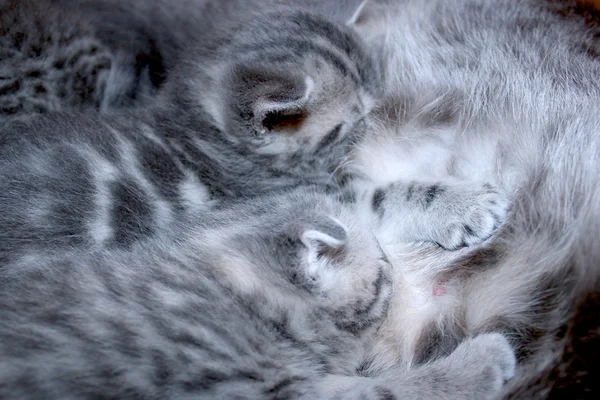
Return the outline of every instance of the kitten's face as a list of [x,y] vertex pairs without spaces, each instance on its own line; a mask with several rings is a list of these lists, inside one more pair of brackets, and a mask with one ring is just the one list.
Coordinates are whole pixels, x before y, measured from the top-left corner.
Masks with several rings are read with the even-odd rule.
[[337,202],[326,195],[297,190],[291,193],[266,197],[256,201],[257,207],[250,211],[244,203],[239,210],[233,209],[226,212],[241,216],[244,220],[237,220],[230,226],[222,226],[210,232],[210,238],[202,238],[203,244],[208,240],[218,240],[216,248],[220,267],[232,283],[245,292],[267,292],[271,295],[293,301],[301,300],[322,308],[327,312],[334,310],[338,323],[352,329],[362,330],[381,321],[387,310],[387,305],[392,292],[392,268],[367,224],[360,221],[350,206]]

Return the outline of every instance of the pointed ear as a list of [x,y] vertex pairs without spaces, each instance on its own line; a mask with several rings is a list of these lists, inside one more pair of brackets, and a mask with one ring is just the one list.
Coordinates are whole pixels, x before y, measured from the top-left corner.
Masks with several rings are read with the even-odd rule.
[[319,6],[328,18],[333,21],[342,23],[346,25],[352,25],[356,23],[360,17],[366,4],[370,1],[368,0],[322,0]]
[[348,237],[346,227],[339,221],[331,217],[327,217],[322,220],[312,224],[303,231],[301,235],[301,240],[309,252],[308,258],[311,263],[320,259],[324,256],[332,256],[342,250],[347,243]]
[[281,71],[267,67],[238,65],[234,71],[237,83],[234,96],[243,115],[247,115],[256,131],[263,133],[269,131],[296,130],[307,116],[307,111],[306,107],[314,87],[312,79],[308,76],[290,71]]

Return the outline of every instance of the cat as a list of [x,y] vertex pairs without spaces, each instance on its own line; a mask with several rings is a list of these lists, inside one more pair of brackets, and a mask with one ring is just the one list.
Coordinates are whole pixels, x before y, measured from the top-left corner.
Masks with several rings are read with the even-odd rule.
[[[352,175],[363,177],[352,184],[365,205],[383,217],[379,236],[391,258],[400,258],[407,266],[398,277],[391,317],[384,326],[380,356],[374,359],[372,369],[401,361],[408,367],[449,353],[464,335],[501,328],[511,336],[522,361],[520,380],[514,381],[513,393],[522,393],[529,382],[540,382],[539,371],[551,370],[563,353],[561,334],[576,331],[568,320],[578,291],[597,291],[597,256],[592,252],[598,232],[594,225],[598,219],[597,144],[593,134],[597,129],[597,65],[596,16],[571,1],[561,2],[529,0],[521,2],[470,0],[425,3],[413,1],[371,0],[354,17],[356,27],[383,64],[385,96],[370,122],[370,131],[349,162],[343,162]],[[478,248],[449,253],[437,247],[415,247],[395,238],[395,233],[394,196],[386,195],[387,190],[409,193],[410,182],[429,180],[429,189],[443,183],[445,193],[465,184],[466,179],[497,184],[513,202],[509,222],[500,235]],[[470,226],[446,247],[456,247],[469,237]],[[493,212],[483,219],[487,227],[496,219]],[[484,185],[468,189],[473,192],[484,192]]]
[[[590,376],[595,369],[593,355],[578,354],[580,361],[570,364],[569,357],[577,343],[578,321],[586,321],[591,333],[599,314],[587,305],[598,293],[598,231],[600,216],[599,121],[600,87],[596,79],[600,72],[597,14],[573,1],[519,1],[457,0],[432,2],[380,0],[366,3],[354,25],[382,64],[384,95],[369,119],[368,132],[344,167],[362,179],[353,182],[360,191],[374,193],[383,188],[392,188],[400,182],[440,182],[452,186],[475,181],[492,183],[510,198],[510,212],[506,225],[488,242],[456,252],[448,252],[434,246],[413,246],[394,239],[394,221],[398,220],[394,196],[379,195],[378,208],[388,227],[378,236],[392,263],[406,265],[395,277],[396,285],[389,315],[381,329],[382,337],[371,366],[375,370],[400,363],[407,368],[447,354],[466,336],[497,329],[509,336],[518,353],[520,364],[519,378],[512,381],[505,395],[512,398],[559,396],[570,391],[595,396],[589,381],[581,388],[582,377]],[[594,334],[587,334],[586,342],[595,343]]]
[[109,85],[122,101],[115,101],[114,96],[109,95],[108,102],[117,107],[123,107],[123,100],[133,100],[138,104],[152,98],[162,87],[170,74],[187,51],[189,44],[202,40],[209,40],[214,32],[233,30],[242,23],[262,14],[279,10],[288,12],[291,8],[324,15],[335,22],[346,23],[352,21],[353,16],[362,6],[363,0],[304,0],[300,2],[287,0],[225,0],[221,1],[199,0],[179,0],[168,2],[161,0],[147,0],[142,2],[135,0],[52,0],[53,4],[81,18],[94,27],[97,32],[96,36],[119,60],[120,71],[133,71],[135,85],[118,81],[113,85]]
[[[23,257],[35,258],[43,254],[83,248],[125,247],[163,231],[177,236],[179,221],[229,199],[246,198],[304,185],[316,185],[335,196],[344,196],[336,173],[342,160],[365,131],[364,119],[373,106],[379,89],[378,68],[350,29],[305,12],[267,14],[188,51],[188,59],[180,61],[153,107],[106,114],[53,113],[35,118],[22,118],[7,122],[1,127],[0,171],[0,226],[0,259],[3,263]],[[452,249],[484,241],[498,229],[505,216],[505,201],[501,193],[486,185],[465,186],[459,190],[445,190],[443,185],[425,186],[413,196],[395,193],[402,216],[413,231],[409,241],[417,237]],[[432,211],[447,211],[444,219],[434,218],[436,229],[431,229]],[[369,206],[364,218],[374,216]],[[373,219],[374,227],[381,221]]]
[[[22,284],[33,283],[40,273],[42,282],[54,279],[86,281],[84,276],[97,268],[106,269],[107,278],[127,272],[126,266],[139,265],[134,270],[154,274],[170,257],[154,266],[150,249],[160,248],[163,240],[181,243],[185,221],[192,219],[197,229],[207,223],[210,236],[219,238],[220,227],[210,226],[210,221],[224,204],[214,205],[215,199],[227,197],[246,199],[290,186],[318,183],[328,185],[333,171],[322,166],[341,159],[335,152],[346,151],[344,139],[354,140],[354,131],[369,110],[370,97],[376,90],[376,70],[350,32],[309,14],[297,13],[291,15],[271,14],[244,27],[235,38],[224,38],[210,51],[181,65],[165,88],[165,95],[152,110],[109,114],[109,118],[91,114],[54,114],[8,121],[2,124],[2,258],[6,319],[24,318],[24,329],[38,321],[21,302],[37,299],[50,306],[41,293],[29,296]],[[365,396],[369,390],[377,398],[403,393],[416,397],[439,391],[476,399],[498,390],[504,380],[512,375],[512,352],[501,335],[483,335],[467,341],[450,357],[399,378],[394,373],[387,379],[353,379],[334,377],[317,388],[297,388],[313,398],[316,390],[334,390],[326,396]],[[447,210],[437,206],[443,188],[436,186],[406,198],[405,205],[418,215]],[[62,397],[50,387],[55,380],[31,383],[43,377],[24,375],[7,388],[9,396],[34,387],[48,395]],[[451,367],[457,364],[471,368],[479,382],[466,387],[456,382],[465,372]],[[2,342],[8,344],[3,361],[13,355],[16,325],[8,324]],[[482,203],[485,216],[493,212],[484,207],[495,194],[490,189],[476,203],[477,214]],[[252,284],[240,271],[237,258],[231,279],[243,285]],[[320,243],[310,260],[314,265],[330,254]],[[346,318],[347,328],[357,333],[357,315],[344,316],[337,312],[336,318]],[[10,362],[4,366],[7,383],[23,370],[10,369],[19,364]],[[457,222],[452,219],[450,228],[426,239],[441,243]],[[225,160],[235,167],[233,178],[227,179]],[[74,289],[91,301],[90,291],[75,284]],[[285,169],[293,160],[300,171],[295,176]],[[318,231],[310,233],[318,243],[329,239]],[[96,316],[94,307],[72,312]],[[481,369],[479,358],[484,354],[491,366]],[[261,199],[259,209],[271,211],[267,200]],[[471,208],[467,207],[451,210],[460,217]],[[324,103],[337,112],[322,115]],[[213,160],[205,161],[207,151],[216,149]],[[275,43],[268,34],[272,29],[280,35]],[[106,370],[93,370],[90,376],[104,376]],[[233,315],[232,323],[244,322],[242,315]],[[263,247],[249,249],[264,258]],[[70,302],[58,305],[67,315]],[[276,243],[267,240],[270,250],[277,251]],[[261,63],[271,53],[280,57]],[[321,41],[313,47],[306,44],[315,38]],[[215,377],[208,372],[200,381],[210,380]],[[234,214],[246,215],[249,211],[236,209]],[[346,291],[356,295],[354,283]],[[52,318],[50,330],[59,327]],[[25,353],[14,356],[25,362]],[[407,231],[419,232],[408,223]],[[201,279],[195,283],[196,290],[202,287]],[[348,351],[341,352],[346,365]],[[306,172],[316,171],[320,180]],[[449,382],[449,387],[440,388],[440,383]],[[206,136],[196,134],[206,128]],[[132,280],[143,280],[144,273]],[[53,282],[46,288],[56,290]],[[105,385],[95,389],[106,392]],[[180,253],[180,246],[170,251]]]
[[392,291],[392,267],[370,230],[357,216],[352,207],[325,194],[303,189],[232,204],[205,214],[202,227],[194,220],[188,221],[176,241],[159,235],[128,250],[101,250],[89,253],[40,257],[34,260],[20,260],[11,270],[20,272],[0,280],[0,397],[26,399],[153,398],[338,399],[377,399],[412,398],[492,399],[515,371],[515,355],[507,340],[501,334],[489,333],[467,339],[447,357],[404,374],[392,368],[376,377],[360,376],[360,365],[385,314]]
[[[105,42],[111,46],[113,62],[122,53],[124,49],[116,50],[124,43],[130,46],[126,58],[140,58],[138,52],[146,48],[136,40],[128,40],[123,37],[133,37],[148,43],[155,39],[147,32],[152,28],[158,27],[152,35],[164,37],[165,43],[159,47],[163,49],[161,59],[170,60],[170,73],[171,79],[164,91],[172,93],[172,97],[166,96],[166,103],[176,102],[187,96],[192,103],[200,102],[216,121],[218,128],[227,132],[235,130],[239,124],[247,124],[247,121],[240,121],[237,108],[229,108],[229,112],[233,111],[234,115],[220,115],[225,108],[222,103],[229,96],[237,97],[250,83],[243,82],[243,86],[233,88],[232,95],[216,89],[229,84],[218,82],[229,78],[221,74],[227,68],[229,63],[246,63],[260,68],[260,79],[281,80],[281,87],[288,84],[297,85],[299,90],[307,90],[304,86],[311,82],[284,82],[281,77],[273,76],[274,72],[267,72],[271,58],[267,57],[267,63],[261,60],[260,65],[255,54],[251,54],[249,60],[243,59],[246,52],[243,48],[253,43],[246,43],[239,39],[238,48],[233,45],[228,47],[228,51],[217,55],[218,60],[211,56],[224,40],[228,40],[231,31],[237,30],[236,24],[244,25],[252,16],[256,16],[257,12],[251,3],[232,0],[216,3],[205,0],[194,0],[194,4],[183,1],[169,6],[170,12],[160,13],[163,18],[158,22],[150,24],[149,20],[154,21],[158,16],[154,14],[166,6],[163,2],[132,4],[125,8],[117,6],[106,0],[91,0],[73,5],[66,0],[54,3],[54,8],[49,2],[46,7],[59,10],[65,13],[70,10],[69,17],[91,18],[92,14],[97,20],[101,20],[103,24],[96,24],[96,30],[105,31],[104,35],[97,34],[98,37],[103,37]],[[489,236],[497,227],[502,218],[504,204],[499,204],[492,213],[488,213],[488,204],[483,204],[468,225],[457,225],[452,235],[444,233],[436,236],[436,232],[425,233],[429,230],[444,230],[445,226],[437,228],[431,224],[419,212],[415,213],[411,223],[417,223],[423,235],[423,240],[434,241],[438,237],[451,242],[438,242],[442,247],[451,249],[479,242],[482,237]],[[306,92],[306,95],[318,98],[321,103],[306,104],[306,109],[299,112],[278,111],[274,110],[264,120],[254,124],[253,130],[263,134],[267,129],[273,131],[273,122],[281,127],[291,127],[295,124],[303,123],[304,117],[303,113],[310,112],[313,121],[339,120],[348,116],[334,115],[335,110],[346,111],[332,102],[327,109],[321,106],[331,101],[327,97]],[[353,46],[361,47],[354,42],[343,43],[339,41],[336,46],[345,47],[342,51],[348,52],[351,58],[358,57],[353,63],[360,66],[355,72],[359,74],[360,84],[366,87],[368,93],[362,95],[357,106],[359,110],[370,110],[373,105],[373,98],[378,90],[378,73],[358,48],[355,52],[347,50]],[[302,8],[310,10],[316,8],[326,12],[332,21],[344,21],[348,24],[353,24],[367,1],[347,1],[342,3],[332,2],[308,2],[302,4]],[[300,139],[297,143],[290,143],[290,140],[281,140],[281,135],[267,135],[274,143],[264,145],[288,156],[277,162],[284,169],[293,164],[297,164],[298,150],[305,144],[300,141],[310,139],[322,139],[317,135],[308,135],[304,136],[295,134]],[[110,71],[110,76],[106,84],[104,101],[118,102],[107,98],[114,97],[114,93],[128,92],[130,88],[125,79],[115,77],[124,75],[120,63],[112,63]],[[323,163],[323,170],[331,176],[336,169],[335,163],[340,164],[344,158],[344,153],[340,151],[340,145],[327,147],[334,150],[323,151],[319,158],[311,156],[310,163]],[[480,194],[486,191],[481,184],[476,184],[469,187],[463,184],[457,192],[459,202],[467,199],[467,192],[477,201],[481,198]],[[188,94],[187,76],[198,76],[199,87],[211,90],[196,90],[202,94],[197,101],[192,94]],[[268,7],[283,9],[289,9],[293,6],[289,2],[274,0],[269,2],[262,0],[258,3],[261,10]],[[197,45],[197,51],[190,55],[190,50],[179,50],[180,55],[176,57],[176,49],[182,48],[182,44],[195,41],[204,41],[206,45]],[[303,172],[295,175],[293,179],[319,183],[324,178],[311,176],[312,171]],[[273,47],[274,56],[282,57],[282,48],[277,44],[278,38],[268,45]],[[192,14],[182,21],[183,27],[177,26],[170,20],[174,18],[180,20],[187,9]],[[147,23],[136,28],[136,24],[122,24],[123,17]],[[335,87],[323,88],[323,90],[332,90],[340,93],[340,98],[344,98],[345,94],[340,92],[344,84],[339,84]],[[227,177],[217,175],[218,185],[231,185],[236,183],[227,182]],[[198,18],[204,22],[196,29],[187,26]],[[331,78],[319,71],[321,82],[334,82]],[[235,72],[247,77],[256,72],[239,70]],[[462,210],[456,209],[457,219],[462,220]],[[302,46],[303,42],[295,37],[296,46]],[[31,7],[28,2],[23,2],[21,8]],[[173,119],[170,115],[160,117],[169,121]],[[252,168],[253,179],[256,179],[256,169]],[[331,59],[330,62],[340,65],[339,60]],[[300,77],[282,77],[286,79],[303,79]],[[231,121],[234,126],[226,126],[225,121]],[[284,106],[292,108],[297,106],[291,103]],[[237,8],[244,10],[242,18]],[[318,38],[306,38],[315,43]],[[449,221],[455,216],[449,216],[444,221]],[[199,75],[200,63],[204,69]],[[145,33],[136,34],[138,28]],[[174,60],[180,58],[176,68]],[[324,109],[321,113],[315,112],[319,108]],[[234,159],[240,158],[235,155],[228,155]],[[306,35],[301,28],[296,31]],[[233,15],[239,16],[236,18],[225,18]],[[261,163],[273,161],[261,159]],[[327,54],[320,55],[325,58],[331,56]],[[185,82],[185,87],[181,87],[181,82]],[[403,218],[407,223],[411,218]],[[253,92],[250,97],[259,95]],[[260,152],[273,152],[265,149]],[[170,45],[170,41],[179,43]],[[259,186],[259,192],[265,189]],[[298,60],[293,55],[291,60]],[[246,152],[246,147],[239,152]],[[209,93],[215,91],[214,97]],[[60,106],[52,105],[59,110]],[[64,7],[56,7],[57,3]],[[353,90],[350,84],[348,90]],[[332,182],[341,179],[331,179]],[[186,57],[182,61],[183,53]],[[143,79],[138,75],[136,79]],[[235,182],[239,177],[234,177]],[[350,197],[355,197],[353,192]],[[484,220],[476,220],[480,217]]]
[[320,184],[325,189],[336,186],[334,175],[351,142],[359,139],[364,129],[363,117],[369,112],[378,88],[374,63],[349,29],[311,13],[268,14],[207,43],[197,43],[198,49],[189,49],[189,58],[174,71],[160,98],[150,108],[114,111],[108,114],[65,112],[9,119],[0,124],[0,210],[0,260],[4,263],[29,251],[38,254],[58,249],[126,246],[160,232],[176,232],[180,219],[232,198],[246,198],[294,186]]
[[[105,91],[113,63],[114,52],[100,41],[92,25],[86,24],[58,7],[54,7],[42,0],[1,0],[0,8],[0,120],[24,114],[43,113],[68,109],[77,110],[98,110],[105,99]],[[125,81],[121,80],[118,85],[125,88]],[[116,79],[112,86],[117,85]]]
[[[180,0],[165,2],[161,0],[133,1],[88,0],[1,0],[0,5],[0,49],[1,55],[0,118],[54,111],[84,110],[104,113],[125,108],[145,106],[152,102],[180,61],[188,59],[187,51],[192,43],[214,40],[214,33],[232,30],[268,10],[288,12],[291,8],[325,15],[333,21],[343,23],[352,18],[351,12],[361,5],[355,0],[311,0],[297,4],[284,0],[260,0],[260,14],[254,4],[246,1],[232,0],[217,2],[202,0]],[[230,18],[234,11],[244,18]]]

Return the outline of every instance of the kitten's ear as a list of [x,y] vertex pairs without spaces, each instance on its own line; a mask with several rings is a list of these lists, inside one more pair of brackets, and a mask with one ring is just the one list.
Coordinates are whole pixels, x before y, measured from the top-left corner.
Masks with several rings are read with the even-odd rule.
[[360,18],[365,6],[370,0],[322,0],[321,5],[317,6],[324,9],[322,11],[332,20],[347,25],[354,25]]
[[238,105],[242,111],[250,118],[255,129],[260,132],[283,130],[296,130],[307,116],[306,106],[314,87],[313,81],[310,77],[289,71],[282,71],[259,67],[237,66],[235,73],[237,77],[238,85],[235,96],[237,97]]
[[301,237],[302,242],[308,250],[309,263],[316,262],[324,256],[333,256],[344,248],[348,240],[348,235],[346,227],[339,221],[331,217],[327,217],[319,221],[311,224],[302,232]]

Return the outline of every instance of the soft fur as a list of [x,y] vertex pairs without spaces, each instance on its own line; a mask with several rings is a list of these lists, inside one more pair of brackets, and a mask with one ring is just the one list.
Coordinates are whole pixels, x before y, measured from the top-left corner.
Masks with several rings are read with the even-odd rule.
[[[386,312],[391,293],[390,266],[371,229],[386,230],[391,201],[408,222],[392,228],[402,241],[433,241],[449,248],[477,244],[493,233],[505,219],[505,200],[492,186],[465,186],[462,191],[440,185],[395,185],[375,192],[367,209],[357,212],[363,203],[342,206],[334,173],[353,143],[359,140],[379,82],[377,68],[350,30],[308,13],[274,13],[242,25],[239,30],[189,50],[188,58],[174,70],[153,109],[100,115],[64,113],[33,116],[26,114],[2,124],[1,193],[2,223],[0,320],[11,321],[0,326],[2,395],[12,397],[116,396],[121,397],[245,396],[252,398],[360,398],[429,397],[440,392],[451,398],[487,398],[494,395],[514,372],[514,356],[504,337],[492,333],[465,341],[451,356],[411,372],[394,367],[369,378],[356,376],[367,371],[375,332]],[[280,197],[276,192],[300,185],[296,194]],[[430,230],[430,220],[446,224]],[[304,187],[316,184],[320,194]],[[268,192],[270,197],[250,199]]]
[[213,41],[188,50],[188,59],[172,75],[161,97],[148,109],[116,112],[103,116],[97,114],[51,113],[44,116],[13,118],[0,125],[0,226],[0,261],[5,262],[16,257],[38,255],[73,248],[126,247],[137,241],[161,232],[176,235],[180,220],[228,199],[250,197],[292,187],[317,184],[325,189],[337,187],[336,174],[339,162],[350,150],[350,145],[364,134],[363,118],[370,111],[377,89],[377,69],[351,30],[314,15],[299,12],[290,14],[274,13],[245,24]]
[[263,399],[379,399],[410,398],[485,399],[493,397],[514,372],[515,358],[507,340],[498,334],[483,335],[466,341],[449,357],[406,374],[392,368],[377,378],[360,377],[359,371],[377,328],[385,315],[392,290],[391,268],[369,228],[361,224],[351,209],[325,195],[303,191],[264,198],[205,215],[202,228],[193,220],[190,228],[181,229],[177,242],[159,236],[128,251],[101,251],[89,254],[42,258],[12,266],[19,274],[0,280],[0,398],[38,399],[141,398],[199,399],[230,398]]
[[[568,386],[568,377],[587,372],[560,365],[564,350],[570,351],[584,307],[571,319],[579,293],[595,293],[599,257],[596,251],[597,223],[600,214],[598,184],[598,97],[597,25],[595,17],[573,3],[531,0],[521,2],[473,0],[431,1],[372,0],[351,19],[383,64],[385,97],[369,122],[370,134],[350,160],[343,156],[330,164],[343,163],[345,176],[353,176],[353,196],[362,204],[363,215],[375,211],[379,216],[378,235],[393,263],[404,267],[396,270],[396,287],[391,316],[382,329],[383,336],[367,369],[373,371],[401,362],[407,368],[449,353],[462,338],[478,332],[501,329],[510,335],[522,361],[521,376],[506,393],[527,398],[527,387],[545,387],[545,394]],[[417,187],[424,193],[458,193],[461,187],[474,195],[476,210],[458,225],[421,224],[430,228],[420,239],[432,241],[431,231],[459,232],[445,247],[452,248],[469,243],[473,226],[482,227],[472,245],[494,230],[497,211],[485,193],[489,182],[500,188],[513,202],[509,222],[497,236],[480,248],[449,253],[437,247],[408,245],[402,240],[402,219],[393,213],[401,210],[402,199],[387,192],[407,195]],[[235,21],[245,12],[234,0],[212,4],[222,4]],[[448,207],[440,221],[449,221],[463,209]],[[218,103],[208,97],[204,106],[211,110],[218,109]],[[216,113],[216,125],[222,127],[228,117]],[[547,376],[550,371],[569,371]],[[341,154],[334,153],[326,165]]]
[[44,0],[1,0],[0,8],[0,120],[16,115],[51,112],[67,108],[79,110],[98,109],[103,101],[106,84],[115,55],[98,38],[92,25],[86,23],[67,12],[51,5]]
[[[512,203],[509,220],[498,237],[476,251],[449,253],[433,248],[408,248],[392,238],[381,238],[392,261],[411,266],[397,274],[396,294],[374,366],[402,361],[411,366],[451,350],[462,336],[498,328],[511,336],[522,364],[520,379],[513,382],[512,395],[528,398],[529,378],[543,382],[548,392],[552,390],[554,378],[538,379],[540,372],[562,360],[563,344],[552,339],[579,331],[576,325],[567,325],[579,292],[596,292],[599,258],[597,242],[600,216],[599,163],[600,98],[597,18],[572,2],[459,0],[447,1],[370,1],[356,25],[383,63],[385,99],[375,114],[367,139],[357,150],[350,168],[365,178],[361,185],[381,186],[400,181],[458,182],[469,181],[493,182],[507,193]],[[556,367],[571,374],[572,384],[577,386],[579,374],[586,374],[590,363],[578,363],[584,370]],[[578,324],[585,309],[593,320],[598,312],[586,307],[574,321]],[[566,375],[561,375],[558,385],[568,385]]]

